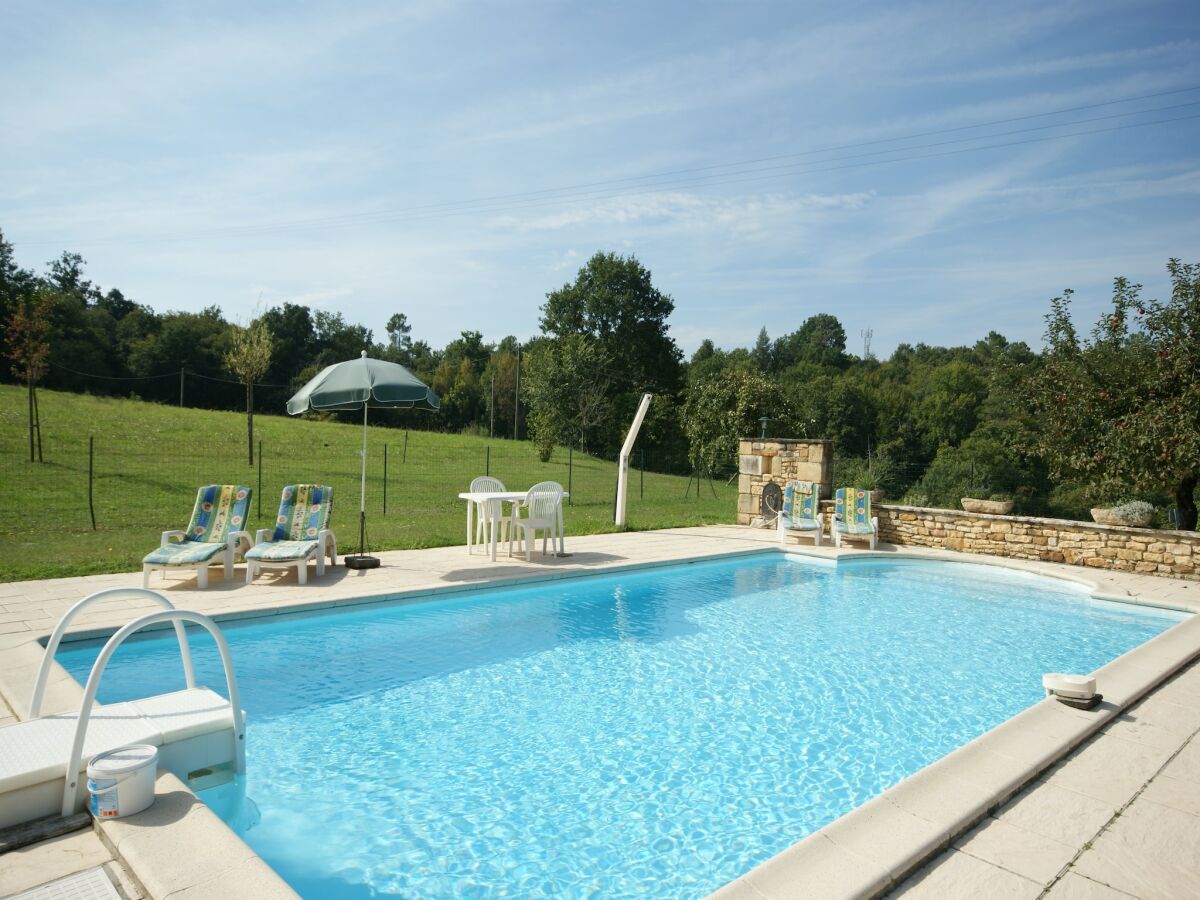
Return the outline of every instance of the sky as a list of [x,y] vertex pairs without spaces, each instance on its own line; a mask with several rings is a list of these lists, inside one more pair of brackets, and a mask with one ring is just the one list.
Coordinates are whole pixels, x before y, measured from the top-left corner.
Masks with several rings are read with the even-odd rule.
[[0,226],[22,265],[38,269],[66,249],[84,255],[91,279],[161,311],[218,305],[236,322],[285,301],[336,311],[373,329],[379,341],[393,312],[407,313],[414,333],[438,348],[467,328],[493,339],[536,334],[540,305],[598,250],[636,255],[676,304],[670,332],[688,354],[706,337],[727,348],[752,344],[761,326],[774,338],[822,311],[839,317],[857,354],[869,328],[873,353],[886,357],[898,343],[969,344],[993,330],[1040,347],[1049,298],[1072,287],[1079,318],[1089,326],[1107,303],[1113,277],[1124,274],[1158,297],[1168,294],[1167,258],[1200,261],[1200,4],[1185,2],[671,3],[538,0],[487,2],[108,4],[6,0],[0,43]]

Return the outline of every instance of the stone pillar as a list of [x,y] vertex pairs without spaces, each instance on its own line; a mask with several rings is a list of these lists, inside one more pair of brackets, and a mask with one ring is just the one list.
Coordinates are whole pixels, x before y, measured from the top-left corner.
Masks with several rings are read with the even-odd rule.
[[743,438],[739,440],[739,486],[737,520],[739,524],[761,524],[761,497],[764,483],[775,482],[782,487],[792,479],[812,481],[821,485],[821,497],[828,499],[831,495],[832,441],[822,440],[774,438],[770,439]]

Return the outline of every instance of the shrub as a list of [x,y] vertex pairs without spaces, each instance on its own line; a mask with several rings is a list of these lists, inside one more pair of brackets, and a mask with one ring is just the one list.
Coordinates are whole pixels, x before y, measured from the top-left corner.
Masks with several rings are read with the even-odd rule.
[[1144,501],[1136,500],[1122,503],[1112,508],[1112,513],[1119,518],[1129,520],[1140,520],[1153,516],[1155,507],[1153,505]]

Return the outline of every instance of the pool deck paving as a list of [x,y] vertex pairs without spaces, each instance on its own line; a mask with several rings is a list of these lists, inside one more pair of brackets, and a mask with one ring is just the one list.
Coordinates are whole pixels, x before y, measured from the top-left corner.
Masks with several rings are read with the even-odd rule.
[[[717,892],[727,898],[879,896],[893,890],[898,896],[1200,897],[1200,706],[1200,616],[1167,632],[1098,671],[1099,685],[1108,700],[1090,713],[1045,700],[793,846]],[[299,587],[294,571],[267,572],[247,586],[241,565],[229,582],[214,567],[207,590],[197,590],[194,576],[154,577],[149,584],[177,605],[225,620],[386,600],[417,602],[435,592],[481,589],[619,569],[757,552],[778,545],[773,532],[732,525],[569,537],[566,558],[490,559],[478,549],[469,556],[464,546],[380,553],[381,568],[354,573],[339,566]],[[48,840],[0,856],[0,897],[99,866],[126,897],[294,896],[286,886],[172,775],[163,774],[155,806],[138,816]],[[0,584],[0,724],[25,718],[44,639],[67,609],[87,594],[107,588],[141,586],[141,574],[126,573]],[[877,556],[931,558],[997,565],[1082,582],[1097,596],[1200,612],[1200,582],[958,553],[880,546]],[[68,634],[75,638],[107,635],[136,616],[160,607],[132,594],[100,603],[79,614]],[[57,665],[45,696],[47,712],[76,709],[83,690]],[[791,541],[789,549],[830,559],[866,555],[858,546],[840,550]],[[181,846],[195,848],[190,865],[180,858]]]

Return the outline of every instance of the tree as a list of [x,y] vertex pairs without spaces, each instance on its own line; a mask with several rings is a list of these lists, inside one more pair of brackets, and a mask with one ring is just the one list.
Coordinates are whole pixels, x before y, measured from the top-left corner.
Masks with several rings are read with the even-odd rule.
[[363,350],[370,350],[372,343],[372,331],[359,324],[346,323],[342,313],[318,310],[314,317],[315,338],[317,349],[316,362],[320,367],[359,357]]
[[933,453],[943,444],[958,446],[977,426],[979,409],[987,395],[987,382],[976,368],[965,362],[955,361],[934,369],[927,374],[916,391],[915,415],[919,426],[926,439],[928,450]]
[[[157,379],[161,375],[185,369],[189,374],[212,380],[206,383],[205,389],[189,396],[188,405],[216,408],[232,408],[240,401],[242,392],[232,385],[222,384],[226,379],[225,354],[229,347],[230,325],[215,305],[197,313],[173,311],[156,317],[156,321],[131,343],[127,364],[132,375],[155,379],[150,385],[157,385],[157,398],[164,402],[177,400],[177,385],[173,379]],[[126,319],[137,317],[136,312]]]
[[797,417],[788,394],[780,384],[757,371],[738,367],[732,367],[710,377],[698,380],[689,385],[683,413],[684,430],[687,437],[693,463],[701,463],[711,472],[727,471],[737,463],[737,438],[758,434],[760,416],[769,415],[781,431],[794,432],[797,428]]
[[42,447],[40,427],[40,412],[37,405],[36,384],[46,373],[49,354],[50,311],[53,305],[53,296],[44,289],[38,289],[32,297],[13,305],[6,324],[7,357],[14,362],[14,374],[26,382],[28,391],[28,422],[30,462],[38,461],[42,461]]
[[1094,499],[1103,502],[1126,499],[1129,492],[1168,489],[1174,494],[1179,528],[1195,529],[1197,514],[1195,495],[1200,469],[1200,266],[1171,259],[1167,266],[1172,282],[1172,295],[1166,302],[1142,300],[1141,287],[1122,277],[1115,279],[1111,312],[1100,319],[1089,338],[1080,339],[1070,318],[1071,291],[1053,299],[1047,319],[1046,350],[1043,367],[1023,382],[1028,411],[1037,425],[1024,438],[1028,450],[1045,460],[1054,479],[1087,479]]
[[767,330],[765,326],[761,328],[752,351],[752,356],[760,372],[766,373],[772,368],[772,353],[771,342]]
[[254,466],[253,416],[254,390],[255,382],[261,380],[270,367],[273,348],[271,334],[265,322],[260,318],[244,329],[233,325],[229,349],[225,355],[225,365],[246,387],[246,398],[248,453],[248,464]]
[[287,352],[276,354],[266,380],[276,383],[289,383],[297,387],[298,374],[311,362],[316,350],[316,334],[311,313],[308,307],[299,304],[285,303],[280,307],[269,308],[261,317],[269,330],[275,346],[287,348]]
[[588,339],[609,362],[610,400],[616,413],[610,425],[595,436],[600,449],[613,452],[621,441],[623,414],[636,406],[640,392],[675,394],[682,385],[682,353],[667,332],[667,319],[674,308],[674,300],[653,286],[651,274],[634,256],[625,257],[610,253],[597,253],[579,271],[575,281],[548,295],[542,309],[541,330],[555,340],[574,335]]
[[527,423],[543,460],[547,462],[555,445],[576,445],[586,453],[589,443],[589,435],[610,407],[609,393],[611,360],[598,342],[583,335],[569,335],[560,339],[537,342],[526,356],[521,392],[529,408]]
[[869,442],[875,430],[874,412],[867,394],[856,382],[846,377],[836,377],[825,374],[811,378],[800,384],[792,395],[798,418],[799,436],[834,440],[836,454],[850,456],[865,456],[869,448]]
[[781,371],[799,363],[808,363],[819,366],[844,368],[848,361],[846,355],[846,333],[839,320],[831,314],[822,313],[808,317],[798,330],[777,339],[772,350],[773,370]]
[[388,341],[385,351],[385,358],[406,366],[411,366],[411,354],[413,341],[411,335],[412,327],[404,313],[395,313],[388,320],[386,326]]

